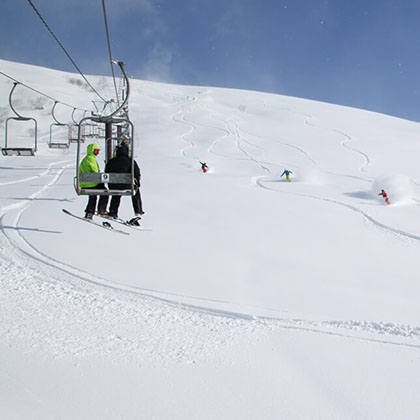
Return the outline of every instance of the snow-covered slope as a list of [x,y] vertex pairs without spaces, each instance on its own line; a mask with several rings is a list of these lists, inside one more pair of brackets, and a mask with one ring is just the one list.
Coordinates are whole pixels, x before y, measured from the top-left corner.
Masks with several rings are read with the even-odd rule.
[[[17,86],[13,104],[23,115],[38,118],[40,148],[35,157],[0,157],[1,269],[0,298],[0,413],[2,418],[107,419],[193,419],[414,418],[420,407],[417,396],[420,340],[419,216],[420,174],[418,167],[420,124],[369,112],[295,98],[246,91],[161,84],[131,80],[130,115],[135,127],[136,158],[142,169],[143,225],[152,230],[119,235],[64,215],[62,207],[82,216],[87,199],[74,194],[75,144],[68,150],[48,149],[53,102],[22,86]],[[0,71],[68,105],[88,109],[95,98],[74,75],[0,60]],[[13,82],[0,75],[0,129],[4,132],[4,120],[9,116],[8,95]],[[103,77],[90,77],[90,81],[105,95],[112,97],[113,81]],[[14,127],[9,140],[30,144],[30,129]],[[72,107],[60,105],[55,108],[60,121],[71,122]],[[123,197],[120,215],[128,219],[132,214],[131,201]],[[294,172],[290,183],[280,176],[286,168]],[[385,206],[380,190],[386,189],[392,205]],[[201,173],[199,161],[208,162],[209,173]]]

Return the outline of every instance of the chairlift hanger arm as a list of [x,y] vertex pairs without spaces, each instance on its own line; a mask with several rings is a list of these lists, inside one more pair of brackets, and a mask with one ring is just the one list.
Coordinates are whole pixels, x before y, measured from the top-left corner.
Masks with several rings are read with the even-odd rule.
[[127,88],[126,90],[126,94],[123,103],[113,112],[109,115],[103,118],[111,118],[115,115],[119,113],[125,106],[128,100],[129,96],[129,79],[126,72],[124,67],[124,63],[120,61],[113,61],[114,64],[117,64],[120,68],[126,83]]
[[[9,95],[9,105],[12,111],[16,116],[7,118],[5,124],[5,146],[2,150],[3,155],[11,155],[15,154],[20,155],[33,155],[37,150],[37,122],[35,118],[29,117],[25,117],[21,115],[17,112],[13,106],[12,101],[12,97],[17,85],[22,83],[15,81]],[[8,124],[10,120],[25,121],[34,121],[34,142],[35,140],[34,148],[26,148],[16,147],[8,148]]]
[[24,119],[28,119],[27,117],[23,117],[23,116],[19,114],[13,106],[12,101],[12,96],[14,92],[14,91],[18,84],[21,84],[18,82],[14,82],[14,83],[9,95],[9,105],[12,111],[18,118],[24,120]]
[[59,102],[60,101],[55,101],[55,102],[52,109],[52,117],[55,121],[57,125],[63,126],[66,125],[66,124],[59,122],[55,116],[55,110],[56,106]]
[[77,108],[73,108],[73,109],[72,113],[71,118],[74,124],[76,125],[78,124],[75,119],[74,116],[76,109]]

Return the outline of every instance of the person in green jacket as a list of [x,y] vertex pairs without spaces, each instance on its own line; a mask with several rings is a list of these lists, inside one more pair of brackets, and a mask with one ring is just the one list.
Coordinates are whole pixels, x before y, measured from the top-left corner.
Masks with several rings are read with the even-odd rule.
[[[100,172],[98,163],[96,159],[97,156],[100,152],[99,146],[95,143],[93,143],[88,145],[87,149],[87,153],[85,157],[81,162],[79,166],[79,173],[84,172],[98,173]],[[88,203],[85,212],[85,219],[92,219],[95,212],[97,200],[97,195],[89,195]],[[81,182],[80,187],[84,189],[105,189],[105,185],[103,183]],[[108,197],[101,194],[98,205],[98,213],[106,214],[106,208]]]

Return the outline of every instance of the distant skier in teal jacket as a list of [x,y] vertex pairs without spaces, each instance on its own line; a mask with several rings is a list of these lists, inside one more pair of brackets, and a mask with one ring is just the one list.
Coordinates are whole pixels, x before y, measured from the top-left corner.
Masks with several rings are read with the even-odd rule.
[[286,180],[289,182],[291,182],[290,175],[291,174],[293,174],[293,172],[289,170],[285,169],[281,176],[282,178],[284,174],[286,176]]

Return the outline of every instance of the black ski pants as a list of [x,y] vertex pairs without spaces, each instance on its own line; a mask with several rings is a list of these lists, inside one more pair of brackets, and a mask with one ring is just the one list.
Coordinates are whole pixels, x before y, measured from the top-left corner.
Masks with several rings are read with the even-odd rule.
[[[85,214],[90,213],[94,214],[96,209],[97,197],[97,195],[89,195],[87,206],[85,210]],[[106,210],[106,208],[108,201],[108,196],[102,195],[99,197],[98,210]],[[105,189],[105,185],[103,184],[99,184],[93,187],[83,188],[86,189]]]
[[[122,196],[117,195],[113,195],[111,199],[109,210],[109,214],[113,216],[118,216],[118,212]],[[133,209],[135,214],[143,214],[142,203],[140,191],[138,188],[136,194],[132,197],[132,201]]]

